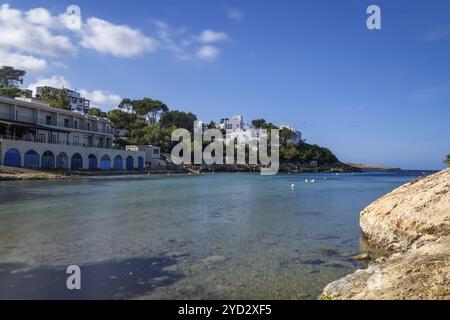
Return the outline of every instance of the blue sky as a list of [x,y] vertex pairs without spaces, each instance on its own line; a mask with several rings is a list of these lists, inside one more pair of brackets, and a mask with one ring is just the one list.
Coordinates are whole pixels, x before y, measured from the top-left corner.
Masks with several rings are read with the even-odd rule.
[[[29,70],[26,85],[32,87],[39,83],[62,84],[80,90],[105,110],[112,108],[121,97],[140,98],[146,96],[164,101],[170,108],[193,112],[204,121],[214,120],[242,113],[245,119],[265,118],[277,124],[289,123],[301,130],[308,142],[329,146],[342,161],[382,164],[412,169],[441,169],[444,155],[450,153],[450,1],[313,1],[261,0],[229,1],[212,0],[90,1],[13,1],[4,2],[0,10],[0,64],[12,64]],[[63,23],[65,10],[71,3],[81,7],[82,23],[80,30],[67,29]],[[368,30],[366,26],[368,4],[378,4],[382,11],[382,30]]]

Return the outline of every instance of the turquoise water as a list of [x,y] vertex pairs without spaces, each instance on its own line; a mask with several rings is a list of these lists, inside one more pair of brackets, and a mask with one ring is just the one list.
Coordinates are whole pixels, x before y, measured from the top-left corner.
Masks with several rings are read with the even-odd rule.
[[[225,299],[315,299],[326,284],[364,266],[349,258],[361,251],[359,212],[371,202],[402,184],[419,176],[421,172],[408,171],[386,173],[334,174],[286,174],[270,177],[253,174],[208,174],[197,176],[169,176],[104,178],[57,181],[0,182],[0,298],[68,298]],[[82,272],[82,291],[70,291],[66,289],[66,266],[80,265]],[[305,179],[315,178],[316,183],[304,183]]]

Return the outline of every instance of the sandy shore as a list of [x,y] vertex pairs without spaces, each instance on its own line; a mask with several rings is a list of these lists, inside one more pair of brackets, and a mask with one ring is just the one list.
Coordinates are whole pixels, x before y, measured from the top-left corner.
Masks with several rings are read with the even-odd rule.
[[29,180],[45,180],[68,179],[72,179],[85,177],[106,176],[138,175],[157,174],[164,174],[171,173],[169,174],[185,173],[183,170],[149,170],[119,171],[115,170],[107,171],[78,171],[60,170],[62,171],[54,170],[33,170],[21,168],[0,166],[0,181]]

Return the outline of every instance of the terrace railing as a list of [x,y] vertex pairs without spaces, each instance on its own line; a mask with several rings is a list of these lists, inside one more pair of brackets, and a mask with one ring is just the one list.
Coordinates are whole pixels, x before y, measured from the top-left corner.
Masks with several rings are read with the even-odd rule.
[[98,144],[97,145],[78,142],[73,142],[73,143],[65,141],[60,141],[56,140],[50,141],[43,140],[36,136],[30,135],[32,136],[26,136],[26,135],[21,137],[6,135],[0,135],[0,140],[5,140],[20,141],[37,143],[50,144],[62,145],[80,147],[92,148],[109,149],[114,149],[111,147],[112,148],[107,148],[102,145]]

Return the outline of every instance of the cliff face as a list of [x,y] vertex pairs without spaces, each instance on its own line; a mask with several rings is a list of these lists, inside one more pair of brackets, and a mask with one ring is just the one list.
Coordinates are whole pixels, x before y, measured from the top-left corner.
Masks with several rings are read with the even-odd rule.
[[330,284],[324,289],[323,296],[334,299],[450,299],[450,168],[438,173],[404,185],[376,201],[361,212],[360,226],[371,244],[387,249],[393,254],[387,258],[381,258],[370,264],[368,269],[358,271],[344,278]]

